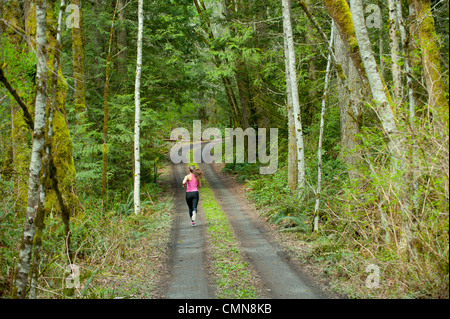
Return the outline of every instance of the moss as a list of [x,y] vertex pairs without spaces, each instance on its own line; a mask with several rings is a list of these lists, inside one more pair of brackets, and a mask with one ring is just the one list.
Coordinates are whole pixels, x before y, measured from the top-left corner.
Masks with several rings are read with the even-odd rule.
[[[20,15],[22,11],[18,0],[11,0],[4,3],[4,19],[11,25],[23,29],[23,25],[22,20]],[[21,35],[16,32],[11,28],[6,27],[6,34],[9,39],[11,39],[11,42],[17,45],[21,42]]]
[[36,35],[36,10],[35,1],[31,1],[28,5],[28,10],[26,10],[25,23],[25,28],[27,35],[31,38],[35,39]]
[[15,205],[15,210],[17,213],[25,215],[27,202],[28,190],[27,184],[28,180],[28,172],[31,154],[31,149],[29,146],[31,141],[31,137],[27,125],[24,120],[21,111],[17,110],[13,116],[13,128],[11,132],[11,136],[13,144],[13,163],[16,174],[14,179],[15,189],[17,201]]
[[4,162],[3,163],[1,177],[5,180],[10,181],[13,175],[14,169],[13,149],[11,145],[7,150]]
[[365,77],[364,67],[359,54],[359,47],[354,28],[353,20],[351,12],[349,6],[345,0],[324,0],[326,6],[329,13],[335,22],[340,32],[340,34],[343,40],[347,45],[350,52],[353,63],[360,74],[361,77]]
[[354,53],[359,51],[359,47],[357,39],[354,37],[350,38],[349,37],[348,43],[350,52]]
[[439,58],[439,49],[433,16],[431,14],[431,5],[430,1],[418,1],[414,1],[416,10],[417,18],[421,22],[418,28],[418,30],[422,52],[422,60],[427,82],[427,87],[429,91],[430,101],[431,106],[434,108],[435,113],[439,115],[440,119],[444,125],[448,128],[448,112],[449,108],[446,93],[448,89],[444,84],[442,80],[442,73]]

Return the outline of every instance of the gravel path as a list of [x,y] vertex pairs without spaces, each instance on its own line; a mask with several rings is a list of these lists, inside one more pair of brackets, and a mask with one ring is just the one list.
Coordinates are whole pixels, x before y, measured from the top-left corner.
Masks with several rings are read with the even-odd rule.
[[222,176],[213,170],[211,164],[199,164],[202,170],[205,178],[209,183],[211,188],[214,192],[216,198],[222,209],[228,217],[241,246],[241,251],[248,261],[254,265],[266,289],[269,293],[270,298],[276,299],[280,298],[287,299],[306,299],[327,298],[327,296],[315,285],[301,271],[291,264],[283,250],[269,238],[270,234],[256,221],[251,216],[250,208],[242,202],[243,201],[230,190],[230,185],[226,182]]
[[172,165],[173,179],[173,183],[175,190],[175,214],[174,227],[172,237],[172,243],[169,248],[170,252],[170,261],[171,275],[169,279],[170,283],[166,295],[167,298],[174,299],[207,299],[214,298],[214,293],[207,280],[207,273],[205,265],[205,234],[206,224],[205,217],[202,211],[201,202],[198,209],[197,227],[191,227],[185,197],[185,189],[181,187],[182,181],[187,172],[187,167],[183,164]]
[[[199,164],[219,204],[227,216],[238,239],[242,254],[247,261],[253,265],[256,270],[268,297],[275,299],[319,299],[329,298],[298,266],[291,262],[284,251],[275,241],[257,214],[245,202],[232,186],[229,180],[215,170],[212,164]],[[213,283],[208,277],[208,263],[205,250],[205,240],[206,222],[201,205],[201,190],[198,210],[197,227],[192,227],[189,220],[185,198],[185,189],[181,187],[182,180],[187,173],[187,166],[183,164],[172,164],[173,182],[175,193],[175,217],[172,238],[172,243],[169,248],[169,274],[165,297],[172,299],[215,299]]]

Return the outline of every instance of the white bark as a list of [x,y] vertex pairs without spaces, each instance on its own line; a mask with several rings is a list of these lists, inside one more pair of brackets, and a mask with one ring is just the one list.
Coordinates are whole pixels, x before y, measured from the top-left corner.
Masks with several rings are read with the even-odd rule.
[[397,16],[396,7],[396,0],[389,0],[389,32],[391,51],[391,56],[392,64],[391,68],[393,80],[393,84],[394,88],[393,90],[395,99],[398,100],[400,96],[402,88],[401,74],[401,70],[399,62],[399,51],[400,53],[399,44],[399,40],[398,36],[399,30],[399,24]]
[[[409,113],[410,123],[413,127],[415,115],[415,103],[412,78],[412,71],[410,66],[410,62],[407,54],[404,61],[406,72],[406,77],[408,89]],[[405,26],[403,19],[402,12],[402,8],[400,0],[394,0],[395,4],[397,20],[398,21],[400,37],[402,47],[401,51],[406,54],[405,48],[407,45],[407,38]]]
[[302,126],[301,119],[299,99],[298,93],[297,72],[296,73],[295,52],[291,19],[291,5],[290,0],[282,0],[283,16],[283,26],[285,35],[285,39],[287,43],[287,50],[285,53],[285,58],[288,62],[288,69],[287,76],[289,76],[289,80],[287,80],[287,85],[290,85],[292,97],[293,113],[297,147],[298,184],[299,196],[302,193],[305,187],[305,166],[304,147]]
[[134,142],[134,201],[134,210],[135,214],[140,214],[140,143],[140,112],[141,114],[140,105],[140,86],[142,63],[142,48],[143,26],[143,0],[138,0],[138,30],[137,53],[136,80],[135,78],[135,119]]
[[[390,140],[388,145],[391,155],[392,167],[393,171],[399,170],[404,171],[404,162],[402,159],[403,153],[399,138],[396,132],[396,125],[394,115],[388,102],[386,90],[384,91],[383,83],[379,73],[376,68],[377,66],[372,52],[368,35],[364,22],[363,7],[362,0],[350,0],[352,13],[356,35],[360,49],[361,56],[366,70],[372,93],[382,124],[383,128]],[[407,199],[404,194],[407,194],[407,187],[408,183],[407,176],[403,176],[403,180],[393,185],[399,195],[403,196],[401,208],[402,214],[402,226],[400,244],[400,248],[403,253],[409,252],[415,257],[415,250],[411,244],[412,238],[412,233],[410,223],[410,212],[407,206]]]
[[[315,215],[314,220],[314,231],[318,231],[318,227],[319,217],[318,213],[320,205],[321,186],[322,168],[322,147],[323,141],[324,123],[326,107],[326,102],[328,94],[329,79],[331,67],[331,54],[329,54],[327,63],[325,79],[324,90],[322,97],[322,105],[321,114],[320,127],[318,147],[318,176],[316,194],[316,198],[314,214]],[[330,38],[329,45],[332,46],[333,39],[334,21],[331,28],[331,33]]]
[[[45,148],[45,153],[43,163],[43,168],[42,177],[40,185],[40,206],[44,208],[46,195],[45,192],[45,182],[47,178],[49,161],[51,154],[50,147],[53,134],[53,120],[56,101],[57,87],[59,63],[60,63],[59,53],[55,52],[54,63],[52,102],[50,104],[48,121],[47,122],[47,140],[48,142]],[[37,282],[39,278],[37,272],[33,272],[32,275],[30,290],[30,299],[36,299],[36,294]],[[61,45],[61,27],[63,11],[60,9],[58,17],[56,40],[58,44],[56,49],[60,51]],[[39,265],[40,263],[40,245],[35,244],[33,258],[33,262]],[[61,0],[60,8],[65,8],[65,0]]]
[[[288,124],[288,185],[292,193],[296,190],[298,181],[297,153],[295,128],[293,111],[292,92],[290,77],[289,66],[288,59],[285,59],[286,80],[287,102]],[[284,51],[288,52],[287,42],[286,38],[286,34],[284,32]]]
[[37,61],[36,86],[35,117],[33,134],[32,149],[28,187],[28,194],[26,218],[24,225],[23,239],[19,254],[19,259],[17,278],[16,282],[17,294],[20,298],[25,298],[27,290],[28,280],[31,262],[35,225],[34,221],[39,202],[40,192],[39,193],[40,179],[40,174],[42,166],[42,156],[44,151],[45,139],[45,112],[47,100],[47,70],[46,41],[46,0],[38,0],[36,4],[36,55]]
[[360,53],[367,76],[378,115],[380,117],[383,128],[390,140],[388,146],[392,156],[401,156],[401,152],[398,138],[396,135],[396,126],[395,117],[391,108],[380,73],[379,73],[371,45],[367,29],[365,23],[364,12],[362,0],[350,0],[351,8],[355,32],[359,47]]

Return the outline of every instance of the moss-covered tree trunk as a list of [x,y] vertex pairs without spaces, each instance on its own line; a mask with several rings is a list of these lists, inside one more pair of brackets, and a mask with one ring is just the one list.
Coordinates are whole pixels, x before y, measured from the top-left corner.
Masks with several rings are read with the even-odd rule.
[[[14,207],[16,212],[21,216],[25,215],[27,199],[27,180],[30,157],[29,139],[30,131],[21,111],[19,105],[15,103],[11,103],[11,115],[12,119],[11,130],[11,146],[10,157],[6,163],[11,163],[11,168],[15,169],[12,177],[14,182],[14,189],[16,201]],[[16,32],[17,29],[26,30],[26,26],[23,19],[23,12],[19,0],[12,0],[7,2],[3,2],[3,17],[9,23],[4,25],[4,34],[9,40],[11,44],[17,47],[17,53],[21,50],[20,45],[22,42],[22,36]],[[22,98],[28,110],[32,111],[34,107],[34,94],[22,94],[25,92],[17,92]],[[27,21],[27,15],[25,11],[25,22]],[[29,17],[34,21],[35,15]]]
[[391,53],[391,58],[392,62],[391,69],[393,81],[393,91],[394,99],[398,100],[400,97],[402,89],[400,59],[399,30],[399,22],[396,11],[396,0],[389,0],[389,33]]
[[328,12],[334,21],[342,40],[348,47],[349,55],[354,66],[363,82],[367,82],[367,78],[364,67],[359,50],[358,41],[356,37],[353,21],[352,15],[348,4],[346,0],[324,0],[324,3]]
[[[339,32],[334,32],[334,46],[338,62],[342,67],[342,71],[345,76],[345,80],[338,76],[339,93],[338,97],[340,109],[341,152],[341,156],[346,164],[348,174],[351,179],[357,178],[357,173],[355,170],[359,165],[359,157],[355,149],[358,144],[357,138],[360,133],[360,122],[362,103],[362,98],[361,94],[362,86],[360,79],[354,66],[348,56],[348,48],[341,39]],[[348,85],[349,90],[345,90],[346,85]]]
[[416,20],[419,21],[416,30],[420,40],[420,46],[422,53],[422,62],[428,93],[428,104],[432,107],[434,115],[439,122],[441,122],[448,131],[449,117],[449,109],[448,98],[446,95],[448,88],[443,84],[441,67],[439,59],[439,51],[436,32],[435,31],[434,21],[431,10],[431,0],[413,0],[416,15]]
[[39,203],[39,194],[40,178],[45,140],[45,113],[47,101],[47,67],[46,14],[46,0],[37,0],[36,7],[36,52],[37,62],[36,85],[37,92],[36,96],[35,113],[32,147],[32,152],[30,164],[30,172],[28,186],[28,194],[27,209],[22,241],[20,248],[18,268],[17,273],[15,290],[13,294],[16,297],[25,298],[27,293],[28,281],[32,256],[33,241],[35,233],[35,218]]

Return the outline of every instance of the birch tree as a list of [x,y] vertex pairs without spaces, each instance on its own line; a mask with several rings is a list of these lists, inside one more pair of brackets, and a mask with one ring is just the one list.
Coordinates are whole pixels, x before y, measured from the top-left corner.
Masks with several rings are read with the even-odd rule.
[[143,25],[143,0],[138,0],[138,29],[137,52],[136,78],[135,81],[135,117],[134,140],[134,210],[135,214],[139,214],[140,210],[140,112],[141,114],[140,105],[140,86],[142,62],[142,47]]
[[[291,192],[295,192],[297,188],[298,176],[298,170],[296,144],[297,144],[295,131],[294,117],[293,113],[292,90],[291,83],[290,85],[289,66],[288,59],[285,59],[286,80],[287,102],[288,124],[288,185]],[[284,32],[284,49],[287,53],[287,44],[286,35]]]
[[391,68],[393,80],[393,89],[395,101],[399,99],[402,87],[401,74],[401,68],[399,62],[399,54],[400,50],[399,45],[399,23],[397,15],[396,0],[389,0],[389,34],[391,50],[391,56],[392,64]]
[[283,27],[285,35],[285,41],[287,42],[285,54],[285,59],[287,60],[288,72],[286,72],[287,78],[287,85],[289,85],[292,97],[293,115],[296,139],[298,176],[298,191],[300,196],[305,187],[305,163],[304,150],[303,133],[301,119],[299,99],[298,90],[297,73],[295,59],[295,51],[291,19],[291,5],[290,0],[282,0],[283,20]]
[[36,294],[37,282],[39,278],[39,267],[41,260],[42,232],[44,228],[46,189],[48,183],[52,183],[52,187],[55,192],[61,209],[63,222],[65,227],[65,245],[69,258],[69,263],[71,263],[73,258],[70,242],[70,228],[69,224],[70,216],[69,210],[65,204],[60,191],[52,152],[53,128],[53,120],[57,106],[58,86],[58,78],[60,67],[61,33],[62,23],[62,16],[66,5],[65,0],[61,0],[60,4],[60,8],[58,16],[55,53],[53,59],[53,71],[51,80],[48,84],[48,92],[51,92],[51,97],[48,109],[48,118],[46,122],[46,132],[45,153],[43,159],[43,165],[40,189],[40,201],[35,220],[36,229],[34,238],[33,257],[33,264],[32,277],[30,289],[30,299],[36,299]]
[[36,92],[35,115],[30,166],[30,171],[28,185],[28,195],[26,217],[24,224],[23,238],[19,254],[19,261],[16,280],[16,285],[14,295],[24,299],[26,295],[31,262],[33,243],[35,232],[35,218],[39,203],[40,174],[42,166],[42,157],[44,152],[45,140],[45,112],[47,100],[47,71],[46,10],[46,0],[36,0],[36,55],[37,59],[36,63],[37,67],[36,76]]
[[[318,213],[320,205],[321,188],[322,168],[322,149],[325,118],[326,104],[328,93],[329,79],[331,68],[331,54],[329,54],[327,62],[325,79],[324,90],[322,97],[322,105],[320,121],[320,126],[318,148],[318,175],[316,194],[316,199],[314,213],[314,225],[313,230],[318,232],[318,227],[319,217]],[[334,24],[332,24],[329,45],[332,46],[333,38]]]
[[353,21],[355,34],[357,39],[357,46],[359,46],[359,50],[375,105],[375,109],[381,121],[382,126],[386,135],[389,139],[388,146],[392,157],[395,156],[401,156],[401,153],[394,113],[391,107],[392,105],[392,101],[386,88],[377,66],[371,45],[367,29],[365,24],[364,11],[362,0],[351,0],[350,5]]

